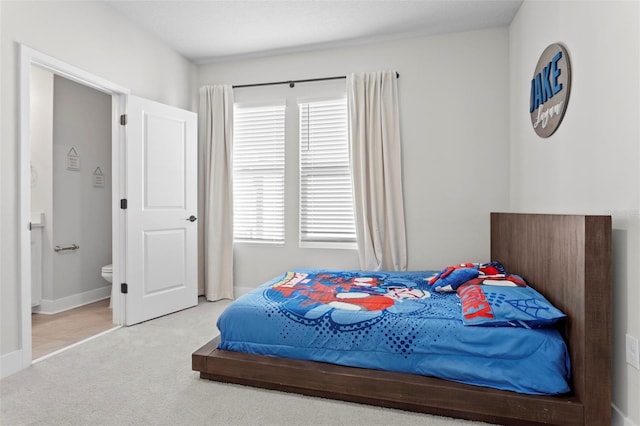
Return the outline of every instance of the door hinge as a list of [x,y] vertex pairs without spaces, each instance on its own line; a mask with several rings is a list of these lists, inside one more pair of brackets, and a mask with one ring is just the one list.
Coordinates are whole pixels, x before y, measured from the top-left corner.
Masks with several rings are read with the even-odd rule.
[[127,114],[122,114],[120,117],[120,125],[127,125],[127,122],[128,118]]
[[121,293],[123,294],[127,294],[128,292],[128,284],[126,283],[121,283]]
[[32,231],[32,224],[33,223],[29,222],[29,231]]
[[120,208],[123,209],[127,209],[127,199],[121,199],[120,202]]

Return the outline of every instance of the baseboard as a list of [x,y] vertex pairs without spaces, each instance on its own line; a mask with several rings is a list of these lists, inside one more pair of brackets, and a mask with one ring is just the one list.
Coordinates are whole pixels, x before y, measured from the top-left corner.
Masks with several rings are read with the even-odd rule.
[[32,312],[37,313],[51,315],[99,301],[107,298],[111,296],[111,286],[105,286],[100,288],[54,300],[50,300],[42,299],[40,305],[32,309]]
[[612,403],[612,426],[638,426],[632,420],[627,417]]
[[22,360],[23,362],[23,354],[22,350],[17,350],[1,356],[0,357],[0,379],[7,377],[23,369]]

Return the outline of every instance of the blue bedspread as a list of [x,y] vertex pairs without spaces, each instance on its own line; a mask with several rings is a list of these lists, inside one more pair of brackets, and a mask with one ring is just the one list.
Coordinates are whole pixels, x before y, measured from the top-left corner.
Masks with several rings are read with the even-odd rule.
[[256,354],[325,362],[342,365],[432,376],[458,382],[530,394],[559,394],[569,392],[568,384],[570,369],[568,353],[562,338],[554,328],[492,327],[465,326],[462,321],[460,302],[456,293],[430,293],[427,281],[435,272],[379,272],[308,270],[299,269],[275,278],[234,301],[219,318],[218,327],[221,332],[220,349]]

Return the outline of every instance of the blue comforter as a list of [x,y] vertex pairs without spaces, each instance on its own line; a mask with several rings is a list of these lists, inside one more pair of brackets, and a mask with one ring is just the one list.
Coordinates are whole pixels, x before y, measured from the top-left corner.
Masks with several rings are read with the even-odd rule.
[[221,332],[220,349],[256,354],[317,361],[349,366],[425,375],[463,383],[531,394],[559,394],[569,392],[570,363],[565,343],[555,328],[491,327],[465,326],[462,321],[460,302],[456,293],[431,293],[427,280],[436,272],[382,272],[307,270],[299,269],[276,277],[233,302],[219,318],[218,327]]

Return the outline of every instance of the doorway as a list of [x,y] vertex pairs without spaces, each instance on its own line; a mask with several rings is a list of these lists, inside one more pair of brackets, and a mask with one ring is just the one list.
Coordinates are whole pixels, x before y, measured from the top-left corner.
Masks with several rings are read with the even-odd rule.
[[113,324],[110,306],[112,287],[107,272],[112,264],[112,215],[110,207],[112,203],[111,178],[112,173],[111,96],[53,73],[36,65],[31,65],[30,119],[31,147],[31,268],[32,332],[33,360],[112,328]]
[[[100,92],[109,97],[111,135],[110,139],[111,157],[111,189],[111,199],[116,199],[122,191],[123,179],[120,165],[123,160],[124,129],[118,124],[116,118],[125,112],[128,90],[28,47],[21,45],[20,50],[20,89],[21,93],[20,112],[20,213],[21,226],[20,233],[21,247],[20,251],[21,301],[21,315],[22,369],[32,364],[32,276],[32,230],[37,227],[38,219],[31,216],[32,208],[31,190],[32,186],[31,151],[31,112],[32,68],[36,67],[57,76]],[[111,250],[113,270],[113,281],[118,282],[121,269],[123,252],[121,242],[124,231],[124,214],[115,203],[110,202],[111,218]],[[123,300],[120,294],[116,293],[111,299],[112,311],[112,324],[121,325]],[[73,159],[68,160],[72,169],[76,164]],[[80,168],[83,163],[80,157]]]
[[[197,305],[197,227],[195,214],[197,210],[197,115],[193,112],[130,95],[129,90],[25,46],[20,45],[20,266],[21,368],[26,368],[32,364],[32,297],[32,271],[31,240],[33,224],[31,202],[31,137],[30,116],[31,66],[37,66],[58,76],[109,95],[111,103],[111,197],[111,201],[112,285],[112,320],[115,325],[131,325]],[[63,161],[66,167],[76,169],[83,164],[78,152],[69,148]],[[70,242],[59,249],[75,250],[77,244]],[[96,168],[91,179],[98,177]]]

